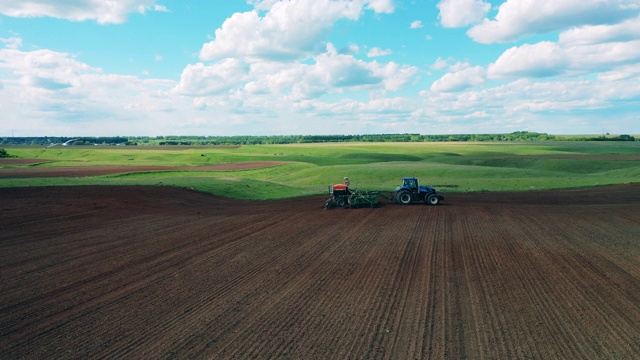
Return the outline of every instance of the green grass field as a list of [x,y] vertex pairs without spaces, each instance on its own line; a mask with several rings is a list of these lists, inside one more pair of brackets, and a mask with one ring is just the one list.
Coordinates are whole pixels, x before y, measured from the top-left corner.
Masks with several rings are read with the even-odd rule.
[[30,165],[0,165],[0,168],[115,165],[199,166],[252,161],[279,161],[288,163],[268,168],[236,171],[172,171],[137,173],[90,177],[0,179],[0,187],[62,185],[166,185],[184,187],[235,198],[264,200],[326,193],[328,184],[341,182],[344,176],[349,176],[353,187],[359,190],[392,191],[403,176],[417,176],[424,185],[432,185],[442,192],[531,190],[584,187],[640,181],[640,142],[571,142],[508,143],[339,143],[319,144],[251,145],[234,148],[226,147],[185,148],[115,147],[71,147],[35,148],[5,147],[8,153],[19,158],[40,159],[47,162]]

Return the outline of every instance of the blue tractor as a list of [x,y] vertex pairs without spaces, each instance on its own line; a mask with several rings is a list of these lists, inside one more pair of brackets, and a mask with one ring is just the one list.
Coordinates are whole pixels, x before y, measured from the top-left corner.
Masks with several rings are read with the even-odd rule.
[[399,204],[406,205],[416,201],[421,201],[430,205],[437,205],[444,200],[443,196],[438,195],[434,188],[426,186],[420,186],[418,178],[412,177],[406,177],[401,180],[403,180],[403,184],[397,187],[394,194],[394,200]]

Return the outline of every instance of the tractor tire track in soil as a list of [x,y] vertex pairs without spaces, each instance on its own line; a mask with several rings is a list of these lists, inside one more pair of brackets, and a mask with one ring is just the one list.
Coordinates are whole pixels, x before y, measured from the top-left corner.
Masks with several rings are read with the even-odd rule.
[[45,187],[0,189],[0,358],[372,358],[390,359],[429,358],[553,358],[628,359],[640,358],[640,187],[639,183],[587,189],[504,193],[451,193],[443,206],[400,206],[385,201],[380,209],[323,209],[324,196],[274,201],[238,201],[171,187]]

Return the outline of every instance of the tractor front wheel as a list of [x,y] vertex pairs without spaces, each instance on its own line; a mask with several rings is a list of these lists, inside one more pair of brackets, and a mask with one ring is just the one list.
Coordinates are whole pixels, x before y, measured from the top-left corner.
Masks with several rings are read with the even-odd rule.
[[438,205],[439,201],[439,197],[435,194],[430,194],[426,197],[425,201],[427,204],[432,205]]
[[396,195],[396,201],[398,204],[405,205],[410,204],[412,200],[412,196],[410,192],[406,190],[405,190],[398,192]]
[[347,200],[343,197],[338,197],[336,200],[336,205],[339,207],[345,207],[347,204]]

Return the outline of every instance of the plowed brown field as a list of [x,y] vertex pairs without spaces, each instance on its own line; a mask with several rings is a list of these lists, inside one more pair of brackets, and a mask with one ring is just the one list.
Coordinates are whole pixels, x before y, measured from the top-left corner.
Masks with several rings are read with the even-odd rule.
[[569,358],[598,359],[640,359],[640,185],[634,184],[579,190],[509,193],[449,193],[443,206],[385,204],[379,209],[323,209],[325,196],[265,202],[234,201],[187,190],[165,187],[65,187],[0,189],[0,359],[89,358],[277,358],[308,359],[351,358],[546,359]]

